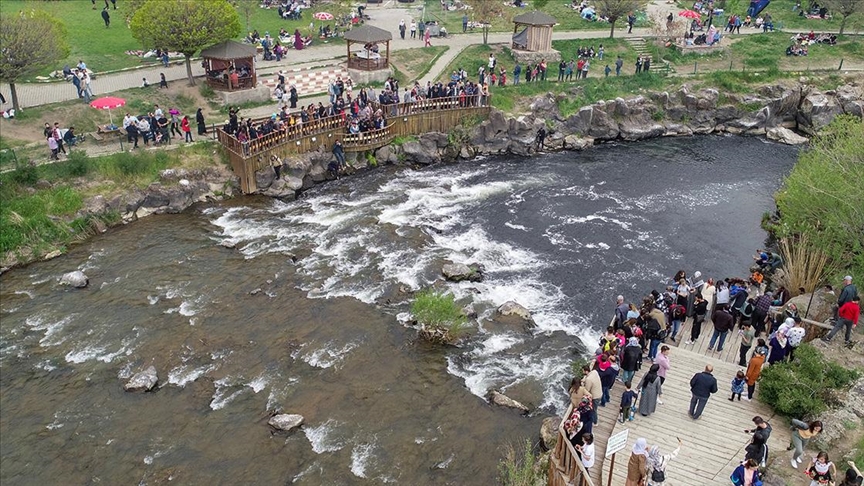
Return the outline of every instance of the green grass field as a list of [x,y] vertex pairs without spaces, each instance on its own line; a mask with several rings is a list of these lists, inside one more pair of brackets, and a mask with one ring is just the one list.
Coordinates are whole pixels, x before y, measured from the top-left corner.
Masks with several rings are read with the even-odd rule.
[[[826,19],[811,19],[799,16],[799,12],[793,10],[797,0],[773,0],[763,11],[760,15],[770,14],[774,20],[775,28],[796,31],[807,31],[812,30],[816,32],[829,31],[838,31],[841,24],[841,17]],[[749,4],[749,0],[720,0],[720,8],[731,6],[731,8],[726,8],[725,14],[737,14],[745,16]],[[850,34],[864,32],[864,15],[859,14],[848,17],[845,28],[845,33]],[[680,8],[691,9],[694,2],[690,0],[678,0],[676,5]],[[715,24],[725,25],[729,15],[715,17]],[[810,0],[802,0],[802,5],[806,7]],[[742,27],[742,33],[747,28]]]

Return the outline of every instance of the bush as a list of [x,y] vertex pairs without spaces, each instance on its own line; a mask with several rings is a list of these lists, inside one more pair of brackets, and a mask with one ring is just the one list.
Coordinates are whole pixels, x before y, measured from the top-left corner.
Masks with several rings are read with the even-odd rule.
[[62,171],[70,177],[84,177],[90,170],[89,158],[83,150],[76,150],[74,151],[70,151],[67,161],[60,165]]
[[39,179],[39,175],[35,164],[28,163],[11,172],[11,179],[16,183],[21,185],[34,186]]
[[455,342],[467,332],[467,319],[460,307],[456,304],[453,294],[443,293],[430,289],[416,293],[415,299],[411,306],[411,313],[420,326],[420,336],[432,342],[445,344]]
[[770,405],[780,414],[796,418],[817,415],[828,408],[828,401],[835,390],[845,389],[858,378],[858,371],[845,368],[837,363],[826,359],[822,354],[809,344],[803,344],[795,351],[795,361],[775,364],[765,369],[761,374],[759,400]]
[[515,447],[511,444],[508,444],[505,449],[505,456],[499,463],[499,479],[501,485],[508,486],[545,486],[547,483],[547,467],[535,457],[530,440],[526,439],[519,448]]

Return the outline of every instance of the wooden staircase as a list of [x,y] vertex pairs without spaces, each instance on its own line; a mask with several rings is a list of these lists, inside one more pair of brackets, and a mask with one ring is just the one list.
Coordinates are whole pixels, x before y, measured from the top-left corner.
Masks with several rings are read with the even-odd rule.
[[638,54],[651,60],[650,72],[654,72],[665,76],[675,74],[675,70],[668,61],[661,59],[658,64],[656,59],[654,59],[646,44],[646,39],[639,37],[627,37],[625,40],[629,43]]

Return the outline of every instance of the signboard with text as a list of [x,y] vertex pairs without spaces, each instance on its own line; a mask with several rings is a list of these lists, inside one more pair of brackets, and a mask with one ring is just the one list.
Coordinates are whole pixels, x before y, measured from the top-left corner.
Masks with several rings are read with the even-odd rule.
[[605,457],[607,458],[611,456],[617,452],[625,448],[628,441],[629,433],[629,429],[624,429],[624,430],[613,435],[608,439]]

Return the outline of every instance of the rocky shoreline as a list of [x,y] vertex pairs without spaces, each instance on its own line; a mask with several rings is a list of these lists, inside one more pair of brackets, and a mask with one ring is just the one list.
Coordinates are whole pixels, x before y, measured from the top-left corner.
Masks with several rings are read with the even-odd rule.
[[[692,89],[685,86],[674,92],[654,92],[587,105],[570,115],[562,116],[559,106],[569,95],[548,93],[537,97],[528,105],[526,113],[512,117],[494,108],[487,119],[473,126],[457,126],[449,133],[430,132],[365,153],[346,154],[350,173],[383,165],[420,166],[471,159],[477,156],[510,154],[524,156],[536,154],[536,134],[541,127],[547,130],[544,151],[580,151],[601,143],[616,141],[637,141],[660,137],[717,134],[760,136],[783,143],[802,144],[839,115],[864,116],[864,87],[858,84],[847,84],[830,91],[818,91],[802,79],[795,83],[764,86],[752,94],[730,93],[711,88]],[[239,194],[239,180],[226,166],[216,166],[197,170],[169,169],[162,172],[159,179],[143,190],[136,190],[108,199],[100,195],[89,198],[75,217],[90,218],[93,234],[105,232],[109,225],[125,224],[152,214],[180,213],[197,202],[219,201]],[[326,169],[333,155],[323,150],[284,159],[278,169],[271,167],[256,172],[257,194],[287,200],[296,199],[302,191],[334,178]],[[36,255],[19,255],[16,262],[5,262],[0,272],[37,260]],[[54,250],[44,258],[53,258],[63,253]],[[574,95],[583,88],[577,86],[571,91]]]

